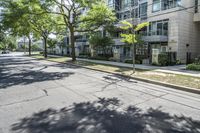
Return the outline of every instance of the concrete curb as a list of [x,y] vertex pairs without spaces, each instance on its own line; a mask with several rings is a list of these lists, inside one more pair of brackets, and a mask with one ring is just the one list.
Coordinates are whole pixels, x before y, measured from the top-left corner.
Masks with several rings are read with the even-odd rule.
[[[81,67],[87,69],[96,71],[103,72],[116,75],[119,76],[132,79],[144,82],[153,84],[162,86],[171,88],[183,91],[189,92],[191,93],[200,94],[200,89],[186,87],[172,84],[161,82],[153,80],[142,78],[138,77],[134,77],[127,75],[120,74],[111,72],[103,71],[105,70],[100,70],[92,68],[90,68],[83,66],[67,62],[63,63],[64,62],[49,61],[51,60],[42,59],[38,59],[39,60],[44,60],[48,61],[53,62],[64,64],[68,64],[74,66]],[[36,59],[38,58],[36,58],[32,57],[32,58]]]
[[89,68],[82,66],[70,63],[68,64],[78,66],[83,68],[92,70],[97,71],[103,72],[116,75],[123,77],[132,79],[144,82],[153,84],[162,86],[171,88],[179,90],[188,92],[198,94],[200,94],[200,89],[191,88],[182,86],[180,86],[172,84],[161,82],[153,80],[146,79],[144,78],[134,77],[126,75],[120,74],[109,72],[103,70],[99,70],[91,68]]

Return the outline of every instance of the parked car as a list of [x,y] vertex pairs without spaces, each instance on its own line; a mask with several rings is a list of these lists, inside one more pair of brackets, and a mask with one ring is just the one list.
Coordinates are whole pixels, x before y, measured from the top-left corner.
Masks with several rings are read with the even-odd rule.
[[2,54],[9,54],[11,52],[9,50],[6,50],[2,51]]

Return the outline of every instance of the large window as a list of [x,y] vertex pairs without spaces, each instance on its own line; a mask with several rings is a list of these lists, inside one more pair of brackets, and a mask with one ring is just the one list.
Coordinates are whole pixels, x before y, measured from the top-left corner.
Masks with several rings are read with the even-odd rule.
[[148,29],[149,31],[148,35],[150,36],[157,35],[162,35],[167,36],[168,34],[168,20],[161,20],[163,21],[159,21],[151,22]]
[[153,12],[156,12],[161,10],[165,10],[177,7],[180,5],[181,0],[153,0],[153,3],[152,8]]
[[152,11],[153,9],[153,13],[154,12],[160,11],[161,7],[161,5],[160,0],[153,0],[153,6],[152,4],[153,8]]

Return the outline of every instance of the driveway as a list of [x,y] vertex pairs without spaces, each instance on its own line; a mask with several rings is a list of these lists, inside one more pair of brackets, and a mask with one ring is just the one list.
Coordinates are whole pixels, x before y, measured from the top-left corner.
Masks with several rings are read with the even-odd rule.
[[86,69],[65,64],[61,64],[40,60],[36,60],[32,58],[17,55],[13,56],[0,56],[0,133],[166,133],[170,132],[183,133],[200,133],[200,95],[194,94],[160,86],[132,80],[114,75],[110,74]]

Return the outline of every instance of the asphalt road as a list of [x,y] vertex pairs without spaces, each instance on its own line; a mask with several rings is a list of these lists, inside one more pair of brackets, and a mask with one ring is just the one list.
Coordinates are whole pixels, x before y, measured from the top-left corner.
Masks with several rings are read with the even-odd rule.
[[73,66],[45,61],[41,61],[15,54],[16,55],[0,56],[0,133],[87,133],[174,133],[200,133],[200,95],[194,94],[173,89],[141,82],[128,79],[114,75]]

